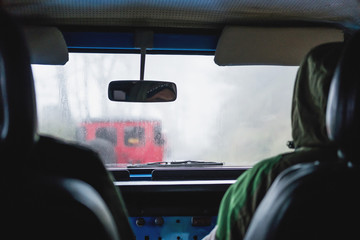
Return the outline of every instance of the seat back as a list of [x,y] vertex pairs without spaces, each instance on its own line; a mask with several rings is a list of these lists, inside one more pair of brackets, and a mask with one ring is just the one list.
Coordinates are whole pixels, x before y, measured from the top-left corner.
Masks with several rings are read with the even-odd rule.
[[351,239],[355,236],[358,236],[357,229],[358,224],[356,220],[360,213],[360,208],[359,204],[360,198],[358,189],[360,181],[360,173],[359,169],[350,168],[344,163],[312,163],[295,165],[281,173],[273,184],[260,204],[251,222],[245,237],[246,240],[263,239],[269,240],[296,239]]
[[330,89],[326,116],[329,137],[339,148],[339,160],[326,162],[318,162],[296,165],[286,170],[278,176],[258,208],[251,222],[245,237],[245,240],[262,239],[359,239],[357,228],[358,223],[357,219],[360,213],[360,184],[359,153],[357,149],[360,138],[359,116],[360,112],[360,87],[358,62],[356,58],[360,55],[360,33],[356,33],[346,45],[336,69]]
[[357,149],[360,142],[360,77],[359,65],[360,49],[360,33],[359,31],[354,34],[345,47],[340,61],[336,69],[330,90],[326,119],[327,119],[328,136],[339,146],[340,156],[343,159],[357,165],[360,163],[360,153]]
[[[1,130],[0,141],[0,152],[1,156],[0,169],[0,188],[1,194],[0,203],[1,221],[0,234],[2,239],[99,239],[116,240],[120,239],[114,218],[104,200],[95,187],[84,181],[71,175],[71,166],[57,167],[63,171],[56,170],[51,171],[45,166],[54,159],[44,154],[48,149],[41,142],[37,132],[36,108],[34,86],[28,52],[21,30],[11,17],[0,9],[0,126]],[[54,166],[61,165],[61,161],[57,161]],[[111,181],[105,173],[105,180]],[[40,161],[44,165],[38,165]],[[100,167],[100,171],[106,171]]]
[[1,33],[0,42],[0,99],[1,106],[0,121],[0,146],[2,151],[6,150],[10,151],[10,146],[22,146],[22,151],[12,151],[13,154],[23,153],[33,146],[37,138],[36,132],[37,128],[37,117],[34,88],[28,51],[20,29],[9,18],[0,8],[0,29]]
[[53,177],[31,177],[29,181],[24,185],[19,185],[15,188],[7,189],[5,198],[6,204],[3,203],[0,208],[2,213],[1,217],[7,220],[2,222],[2,229],[1,234],[4,239],[10,236],[10,239],[38,239],[42,240],[49,239],[59,240],[66,239],[70,240],[87,239],[119,240],[116,225],[109,210],[100,195],[91,186],[84,182],[76,179]]

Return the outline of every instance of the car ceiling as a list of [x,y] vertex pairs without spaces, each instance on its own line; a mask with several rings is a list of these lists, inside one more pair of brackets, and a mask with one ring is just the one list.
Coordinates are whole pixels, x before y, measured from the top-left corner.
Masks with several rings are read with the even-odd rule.
[[319,24],[332,25],[343,28],[357,28],[360,24],[360,3],[356,0],[277,0],[270,1],[266,0],[47,0],[2,0],[2,4],[7,11],[28,23],[44,25],[71,26],[104,26],[127,27],[189,28],[220,29],[227,25],[293,25]]

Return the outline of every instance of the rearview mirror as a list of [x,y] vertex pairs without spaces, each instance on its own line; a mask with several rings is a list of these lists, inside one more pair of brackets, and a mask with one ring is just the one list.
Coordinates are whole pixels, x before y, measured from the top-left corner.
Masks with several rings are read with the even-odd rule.
[[108,95],[109,99],[113,101],[134,102],[168,102],[176,100],[177,92],[175,83],[170,82],[156,81],[143,81],[122,80],[120,81],[113,81],[109,83],[108,91]]

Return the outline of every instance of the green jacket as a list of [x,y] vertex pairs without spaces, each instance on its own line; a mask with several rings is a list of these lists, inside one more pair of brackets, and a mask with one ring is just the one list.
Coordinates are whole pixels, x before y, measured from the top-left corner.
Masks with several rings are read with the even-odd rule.
[[342,43],[331,43],[321,45],[311,50],[302,63],[297,74],[294,90],[292,106],[292,134],[295,147],[295,152],[282,154],[262,161],[258,163],[241,175],[233,185],[228,189],[223,198],[220,207],[218,217],[216,235],[216,240],[235,239],[239,240],[243,238],[253,215],[256,209],[274,180],[283,170],[298,163],[318,161],[328,161],[336,159],[336,150],[327,137],[325,119],[327,99],[329,88],[336,64],[339,58],[342,47]]

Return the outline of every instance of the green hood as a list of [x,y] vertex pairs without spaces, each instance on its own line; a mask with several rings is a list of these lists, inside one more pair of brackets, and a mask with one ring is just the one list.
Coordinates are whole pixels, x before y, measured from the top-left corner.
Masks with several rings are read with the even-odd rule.
[[342,43],[327,43],[314,48],[310,51],[301,64],[297,74],[294,89],[292,107],[292,135],[294,142],[295,148],[304,147],[317,147],[325,146],[330,144],[327,134],[325,120],[327,99],[330,85],[335,68],[340,56],[343,45]]

